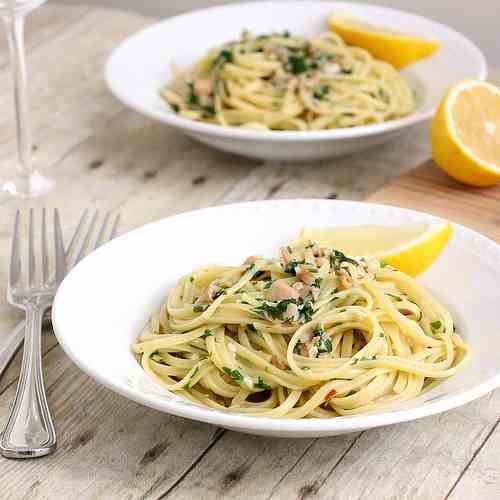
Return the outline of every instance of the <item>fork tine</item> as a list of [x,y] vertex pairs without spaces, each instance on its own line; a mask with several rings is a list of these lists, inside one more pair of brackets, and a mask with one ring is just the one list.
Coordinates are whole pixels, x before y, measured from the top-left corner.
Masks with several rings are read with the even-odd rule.
[[99,214],[98,210],[96,210],[90,222],[88,229],[81,246],[80,250],[75,260],[74,265],[78,264],[85,254],[90,240]]
[[118,227],[120,220],[120,214],[118,213],[115,218],[110,235],[109,236],[109,240],[110,240],[114,239],[117,233]]
[[108,211],[106,214],[100,230],[99,231],[97,238],[95,242],[94,250],[98,248],[103,243],[105,231],[110,217],[110,213]]
[[54,209],[54,235],[55,251],[56,279],[56,283],[61,283],[65,275],[66,266],[65,262],[65,258],[64,245],[61,226],[59,214],[58,209]]
[[18,209],[15,216],[14,229],[12,238],[11,249],[10,265],[9,272],[9,285],[12,287],[16,285],[19,279],[21,271],[20,244],[19,232],[20,216],[20,212]]
[[44,284],[48,283],[49,276],[48,261],[48,243],[47,238],[46,215],[46,211],[45,206],[42,210],[42,279]]
[[34,235],[34,209],[30,208],[29,212],[28,245],[28,282],[30,287],[34,287],[36,267],[35,260]]
[[66,258],[67,258],[71,255],[73,251],[77,241],[80,235],[80,233],[87,218],[88,214],[88,209],[89,208],[85,209],[78,223],[72,238],[68,247],[66,251]]

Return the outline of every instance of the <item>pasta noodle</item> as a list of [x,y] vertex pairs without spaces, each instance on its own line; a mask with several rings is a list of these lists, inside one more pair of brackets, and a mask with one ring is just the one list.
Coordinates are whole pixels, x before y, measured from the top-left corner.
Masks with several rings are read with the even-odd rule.
[[451,315],[432,295],[407,275],[378,261],[347,257],[340,251],[321,248],[311,241],[300,241],[281,249],[279,260],[252,256],[241,266],[212,266],[198,269],[180,279],[159,312],[153,316],[133,346],[145,372],[163,387],[199,404],[215,409],[257,416],[296,418],[311,417],[323,418],[376,411],[415,397],[439,380],[453,375],[467,359],[468,347],[455,331]]
[[300,131],[342,128],[377,123],[406,116],[415,109],[414,94],[404,79],[392,65],[373,58],[365,49],[347,46],[337,34],[325,33],[309,41],[301,37],[292,37],[287,33],[253,37],[245,32],[240,40],[212,50],[188,74],[179,74],[173,83],[161,88],[160,94],[180,116],[203,122],[261,130],[293,130]]

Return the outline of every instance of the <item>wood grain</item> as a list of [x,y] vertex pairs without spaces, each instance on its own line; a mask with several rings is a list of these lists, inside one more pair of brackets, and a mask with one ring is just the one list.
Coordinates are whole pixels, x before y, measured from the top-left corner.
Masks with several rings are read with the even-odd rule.
[[429,161],[409,173],[394,180],[379,190],[367,197],[367,201],[399,206],[431,213],[452,221],[466,225],[488,236],[496,241],[500,241],[500,186],[488,188],[477,188],[465,186],[455,181],[442,172],[430,159]]
[[[170,416],[135,404],[96,384],[70,362],[51,334],[44,336],[44,363],[46,383],[59,437],[59,448],[54,455],[34,462],[1,460],[2,498],[63,499],[249,498],[408,499],[468,498],[472,490],[479,499],[500,497],[500,478],[487,464],[497,464],[499,397],[498,391],[474,403],[439,416],[357,434],[314,440],[273,439],[244,435]],[[174,213],[218,204],[257,199],[306,197],[360,199],[425,161],[429,155],[426,126],[418,127],[394,143],[346,158],[294,166],[243,159],[213,151],[168,128],[127,110],[109,95],[102,78],[102,68],[108,54],[119,41],[151,21],[138,16],[99,9],[45,6],[33,13],[28,36],[36,162],[57,181],[56,190],[45,199],[32,201],[29,206],[61,206],[65,234],[70,235],[82,210],[87,206],[122,212],[122,232]],[[0,46],[0,177],[7,178],[15,162],[14,128],[6,50]],[[0,194],[0,339],[20,316],[5,303],[6,266],[11,219],[15,209],[27,205]],[[0,425],[4,424],[15,389],[20,359],[19,355],[0,383]],[[422,183],[425,196],[436,198],[423,170],[406,185]],[[444,209],[452,202],[459,206],[460,191],[450,191]],[[397,201],[389,190],[382,201]],[[493,213],[497,193],[488,204]]]

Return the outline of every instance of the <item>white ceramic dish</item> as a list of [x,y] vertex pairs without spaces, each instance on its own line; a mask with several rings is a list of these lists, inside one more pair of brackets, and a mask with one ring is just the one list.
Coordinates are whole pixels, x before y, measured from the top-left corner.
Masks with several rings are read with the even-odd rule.
[[286,420],[230,414],[201,407],[164,390],[144,373],[129,348],[152,312],[158,309],[169,290],[180,276],[199,265],[215,263],[239,263],[250,254],[275,255],[278,247],[296,235],[302,226],[374,224],[403,224],[409,222],[439,220],[432,216],[393,207],[363,203],[325,200],[285,200],[235,204],[185,213],[150,224],[120,237],[93,253],[74,269],[63,282],[54,302],[53,323],[58,340],[69,357],[92,378],[128,398],[161,411],[248,433],[291,437],[324,436],[346,433],[418,418],[448,410],[482,396],[500,385],[500,350],[493,347],[500,333],[500,318],[498,314],[500,273],[500,246],[469,229],[455,224],[452,240],[430,270],[419,278],[452,312],[460,331],[472,348],[473,358],[463,371],[415,399],[383,413],[325,419]]
[[[296,1],[298,2],[253,2],[206,9],[168,19],[148,27],[126,40],[112,53],[105,70],[107,83],[115,96],[127,105],[144,114],[181,130],[188,135],[206,144],[222,150],[265,160],[292,160],[297,161],[348,154],[388,140],[432,116],[441,97],[452,83],[463,78],[486,78],[486,62],[479,49],[463,36],[449,28],[419,16],[391,9],[357,3]],[[440,41],[442,46],[436,54],[413,65],[403,72],[417,92],[419,102],[416,111],[407,117],[380,124],[328,131],[308,132],[271,132],[232,128],[196,122],[177,116],[159,96],[159,88],[171,80],[171,63],[180,68],[189,68],[206,53],[208,49],[238,38],[244,28],[256,33],[277,32],[288,29],[295,34],[311,36],[326,30],[326,17],[332,11],[348,13],[360,19],[408,33],[434,38]]]

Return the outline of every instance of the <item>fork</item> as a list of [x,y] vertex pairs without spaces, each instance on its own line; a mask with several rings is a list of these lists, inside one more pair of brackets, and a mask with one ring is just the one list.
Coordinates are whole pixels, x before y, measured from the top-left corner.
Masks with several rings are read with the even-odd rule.
[[[64,277],[66,269],[66,259],[75,248],[79,233],[88,214],[85,210],[65,255],[58,211],[54,211],[55,273],[49,276],[46,212],[42,211],[41,257],[42,261],[42,284],[35,284],[34,213],[31,208],[29,217],[28,238],[28,285],[24,287],[20,285],[21,267],[19,233],[19,211],[16,215],[12,245],[8,292],[8,298],[10,303],[25,310],[27,315],[25,330],[25,345],[20,377],[13,406],[4,432],[0,441],[0,451],[3,456],[10,458],[28,458],[44,456],[54,451],[56,444],[56,435],[48,407],[43,382],[41,359],[41,330],[43,314],[51,305],[58,286]],[[86,253],[95,227],[98,215],[96,211],[74,261],[73,265],[79,262]],[[98,233],[94,249],[105,241],[106,228],[110,217],[108,212]],[[115,235],[119,219],[117,215],[109,239]]]
[[36,283],[36,264],[34,234],[34,210],[30,208],[28,235],[28,284],[21,284],[22,266],[20,252],[20,239],[19,230],[20,214],[19,209],[16,213],[12,243],[7,296],[9,303],[24,310],[26,314],[25,343],[21,372],[14,402],[8,421],[0,442],[0,448],[3,455],[12,458],[21,458],[29,456],[41,456],[51,453],[56,445],[56,436],[45,393],[41,360],[41,334],[43,314],[50,305],[57,289],[65,276],[66,268],[63,242],[59,214],[56,209],[54,213],[55,280],[49,281],[49,263],[46,212],[42,211],[42,230],[41,241],[42,279],[41,283]]
[[[88,217],[89,210],[87,208],[83,213],[77,225],[65,254],[66,258],[67,270],[75,266],[88,251],[94,250],[106,242],[111,240],[116,236],[120,219],[119,214],[115,216],[108,237],[105,236],[110,220],[110,214],[106,213],[102,224],[100,228],[96,228],[96,222],[99,216],[99,212],[95,211],[81,244],[76,248]],[[23,320],[17,324],[4,342],[0,349],[0,377],[1,377],[12,359],[23,343],[26,322]],[[98,236],[93,246],[88,246],[93,235],[94,229],[98,229]],[[44,322],[50,321],[50,308],[44,315]],[[75,259],[71,259],[74,255]]]

